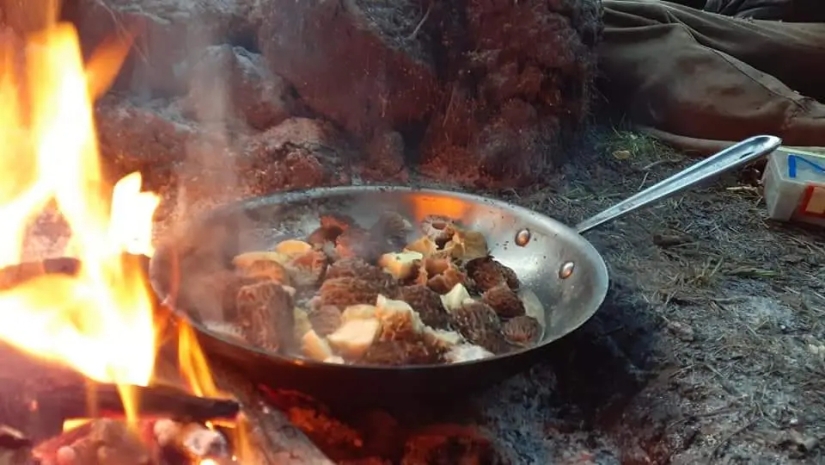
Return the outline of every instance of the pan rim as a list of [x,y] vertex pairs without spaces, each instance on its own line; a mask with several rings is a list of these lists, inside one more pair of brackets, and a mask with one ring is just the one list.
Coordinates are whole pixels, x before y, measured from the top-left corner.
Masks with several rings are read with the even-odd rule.
[[[603,257],[593,244],[568,225],[547,215],[506,201],[469,193],[404,185],[380,184],[321,187],[298,191],[287,191],[261,196],[250,197],[219,206],[195,216],[194,224],[216,218],[227,213],[245,210],[263,205],[294,203],[300,201],[367,193],[377,193],[391,191],[405,193],[419,193],[457,198],[472,203],[485,204],[546,225],[552,230],[566,232],[597,269],[593,289],[586,303],[589,309],[576,324],[570,325],[564,333],[533,346],[481,359],[452,363],[391,366],[385,365],[340,364],[279,355],[248,345],[241,344],[222,334],[208,329],[204,325],[188,316],[185,312],[167,304],[175,317],[185,321],[203,335],[227,345],[276,361],[311,368],[388,372],[400,372],[449,369],[495,362],[544,349],[550,344],[575,332],[597,313],[606,298],[609,287],[609,271]],[[159,285],[150,275],[149,280],[154,293],[165,303],[168,297],[160,290]],[[170,248],[169,241],[176,235],[172,234],[171,238],[163,240],[157,247],[152,259]]]

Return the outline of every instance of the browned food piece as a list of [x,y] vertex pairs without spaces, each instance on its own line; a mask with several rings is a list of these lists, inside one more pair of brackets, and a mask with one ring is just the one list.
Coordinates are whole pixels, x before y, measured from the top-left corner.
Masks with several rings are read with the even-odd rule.
[[326,279],[319,290],[320,306],[331,305],[343,308],[353,305],[364,304],[374,305],[378,295],[381,290],[377,283],[372,282],[357,278],[346,277]]
[[448,329],[450,317],[443,305],[440,295],[427,287],[422,285],[413,285],[399,288],[399,299],[408,303],[419,315],[423,323],[433,328],[440,329]]
[[514,270],[496,261],[495,263],[497,264],[499,269],[503,276],[508,287],[509,287],[513,290],[518,290],[520,287],[520,282],[516,273]]
[[422,220],[421,227],[423,233],[436,243],[439,248],[443,248],[445,244],[451,240],[457,228],[452,220],[444,216],[436,215],[429,215]]
[[484,292],[502,283],[513,289],[519,289],[519,281],[514,271],[495,260],[490,256],[469,260],[465,267],[469,278],[473,281],[476,288],[479,292]]
[[218,322],[230,320],[236,315],[236,308],[235,301],[239,287],[268,279],[264,278],[251,278],[242,276],[233,270],[221,269],[208,269],[201,272],[183,274],[180,285],[173,305],[183,310],[196,321],[203,322]]
[[235,321],[237,318],[237,297],[239,292],[242,287],[257,283],[271,281],[267,278],[263,277],[256,277],[240,276],[234,273],[227,277],[222,293],[222,305],[224,313],[224,319],[228,321]]
[[430,276],[434,276],[443,273],[449,269],[454,268],[455,266],[450,258],[446,257],[426,257],[424,260],[424,265],[427,272]]
[[457,284],[467,284],[467,276],[448,258],[430,257],[425,260],[425,268],[428,274],[427,286],[434,291],[442,295],[447,293]]
[[505,318],[511,318],[523,315],[525,314],[525,308],[524,304],[517,294],[513,290],[509,288],[504,281],[496,286],[487,290],[482,297],[483,302],[493,308],[500,317]]
[[285,267],[276,261],[272,260],[255,260],[249,264],[239,268],[239,272],[243,275],[249,277],[267,278],[267,279],[275,281],[284,285],[292,285],[291,280],[288,272]]
[[465,267],[468,276],[473,282],[475,288],[481,292],[483,292],[500,284],[505,281],[504,277],[491,256],[471,260],[466,263]]
[[351,227],[337,238],[335,244],[335,251],[339,259],[352,258],[361,258],[368,262],[374,262],[384,253],[389,250],[387,246],[378,241],[365,229],[357,227]]
[[322,249],[328,245],[326,244],[333,244],[342,231],[327,229],[319,227],[307,236],[307,242],[317,249]]
[[383,212],[370,230],[370,234],[377,239],[386,240],[392,249],[401,249],[407,242],[407,236],[412,230],[412,225],[403,216],[396,212]]
[[297,286],[309,287],[310,286],[314,287],[322,280],[327,268],[328,258],[324,252],[320,250],[311,250],[293,259],[289,264],[293,282]]
[[[381,316],[381,328],[378,337],[378,341],[415,341],[421,339],[422,322],[416,312],[412,311],[411,306],[405,311],[395,311]],[[379,309],[379,313],[383,311]]]
[[320,249],[328,243],[334,244],[338,237],[351,226],[355,224],[354,220],[346,215],[330,214],[325,214],[320,216],[320,227],[313,231],[307,238],[307,242]]
[[421,340],[388,340],[384,341],[377,341],[373,343],[364,355],[361,361],[366,364],[392,366],[413,365],[434,364],[439,363],[442,351],[436,347],[427,344]]
[[522,315],[511,319],[504,323],[502,329],[502,333],[508,342],[520,347],[526,347],[535,344],[541,336],[542,332],[542,327],[538,320],[530,316]]
[[329,230],[339,230],[340,232],[344,232],[356,224],[355,220],[351,217],[347,215],[335,213],[327,213],[320,215],[320,227]]
[[397,297],[399,286],[394,277],[377,266],[371,265],[359,258],[350,258],[335,261],[327,268],[326,275],[326,280],[344,277],[358,278],[375,284],[381,294],[391,298]]
[[342,321],[341,315],[341,311],[337,306],[325,305],[309,311],[308,318],[313,330],[319,335],[323,337],[335,332],[341,325]]
[[470,260],[487,256],[489,253],[489,248],[485,237],[482,233],[474,231],[458,231],[454,236],[452,241],[453,247],[460,249],[460,257],[465,260]]
[[267,281],[244,286],[239,290],[236,303],[237,307],[237,322],[245,339],[254,346],[273,351],[285,351],[290,349],[293,345],[294,314],[292,297],[282,286],[275,282]]
[[427,285],[429,288],[437,293],[442,295],[446,294],[458,284],[462,284],[467,285],[468,281],[464,274],[457,270],[451,269],[442,274],[429,278]]
[[501,323],[495,311],[489,306],[481,302],[468,302],[452,312],[452,325],[467,341],[480,346],[495,354],[499,354],[507,351],[507,344],[501,332]]
[[409,274],[404,278],[399,280],[399,284],[403,286],[422,285],[426,285],[428,278],[427,270],[425,269],[423,260],[414,260],[410,263]]
[[333,263],[328,267],[326,276],[328,280],[343,277],[357,277],[365,279],[369,279],[381,273],[385,273],[379,268],[366,262],[359,258],[343,258]]

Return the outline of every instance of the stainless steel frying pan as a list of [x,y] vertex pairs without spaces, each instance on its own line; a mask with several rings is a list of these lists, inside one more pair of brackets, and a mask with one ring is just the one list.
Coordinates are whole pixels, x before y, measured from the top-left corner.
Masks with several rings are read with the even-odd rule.
[[[465,193],[392,186],[353,186],[316,189],[257,198],[219,208],[189,224],[159,247],[152,261],[152,282],[157,293],[173,307],[180,307],[176,315],[193,323],[208,355],[237,365],[261,382],[303,390],[321,397],[369,398],[373,401],[399,396],[429,396],[441,393],[462,393],[497,382],[526,368],[541,358],[542,348],[577,329],[595,314],[606,296],[609,279],[605,262],[596,249],[581,234],[597,226],[752,161],[775,150],[782,142],[776,136],[757,136],[739,143],[688,168],[683,171],[572,227],[536,212],[504,202]],[[524,286],[532,290],[544,304],[546,329],[540,343],[535,347],[486,359],[458,364],[392,367],[329,364],[268,353],[207,329],[191,314],[209,312],[207,308],[186,308],[182,300],[169,301],[187,292],[206,293],[207,289],[183,289],[176,293],[177,276],[194,277],[214,273],[217,267],[229,267],[233,256],[241,252],[268,249],[277,241],[293,237],[305,237],[318,226],[318,212],[332,211],[349,215],[365,226],[371,224],[385,210],[396,211],[410,218],[420,219],[431,214],[451,216],[486,235],[494,257],[515,270]],[[214,300],[198,306],[221,305]]]

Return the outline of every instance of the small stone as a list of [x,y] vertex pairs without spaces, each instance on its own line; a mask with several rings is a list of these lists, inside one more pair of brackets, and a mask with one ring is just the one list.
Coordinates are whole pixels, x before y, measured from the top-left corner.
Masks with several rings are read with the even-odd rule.
[[631,152],[627,150],[617,150],[612,153],[613,157],[618,160],[626,160],[630,158],[631,154]]
[[694,333],[693,328],[685,324],[674,321],[668,321],[667,326],[670,331],[677,337],[681,340],[685,342],[689,342],[694,341],[695,337]]

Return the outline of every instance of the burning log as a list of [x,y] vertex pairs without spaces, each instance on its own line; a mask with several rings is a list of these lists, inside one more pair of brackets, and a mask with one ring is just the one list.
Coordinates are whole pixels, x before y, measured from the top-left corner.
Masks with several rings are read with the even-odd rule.
[[249,381],[229,368],[222,366],[215,366],[212,371],[216,381],[221,387],[235,396],[243,407],[238,419],[237,427],[245,437],[243,443],[237,446],[242,450],[236,451],[246,463],[252,463],[264,465],[301,464],[333,465],[332,461],[296,427],[290,422],[284,413],[270,406],[261,391]]
[[[202,422],[220,419],[235,419],[240,409],[239,404],[231,400],[197,397],[172,387],[158,386],[143,387],[135,386],[126,386],[140,407],[140,415],[145,418],[172,418],[189,421]],[[60,412],[63,418],[79,418],[92,416],[96,413],[106,416],[122,416],[125,412],[119,389],[115,384],[93,384],[91,387],[72,385],[45,393],[41,393],[38,397],[39,409],[54,412]]]
[[0,425],[0,449],[9,449],[13,450],[27,447],[31,445],[31,441],[23,435],[23,433],[15,429],[5,425]]
[[29,262],[25,262],[5,267],[0,269],[0,290],[6,290],[17,286],[28,280],[47,274],[60,274],[73,275],[77,273],[80,268],[80,261],[76,259],[67,257],[59,257]]
[[[75,275],[80,271],[82,264],[81,260],[71,257],[55,257],[19,263],[0,268],[0,290],[10,289],[23,283],[24,282],[42,275],[53,274]],[[149,257],[125,253],[123,253],[123,261],[136,261],[148,276],[149,268]]]
[[150,442],[145,440],[148,435],[148,424],[144,422],[139,423],[137,428],[130,428],[127,423],[109,419],[103,419],[89,422],[39,444],[32,451],[32,456],[41,463],[49,465],[79,465],[83,464],[116,465],[146,465],[157,462],[155,459],[159,452]]
[[195,461],[209,458],[213,460],[230,457],[230,447],[225,436],[219,432],[209,428],[203,424],[194,422],[185,423],[164,419],[155,422],[153,426],[154,437],[160,447],[175,451],[190,460]]

